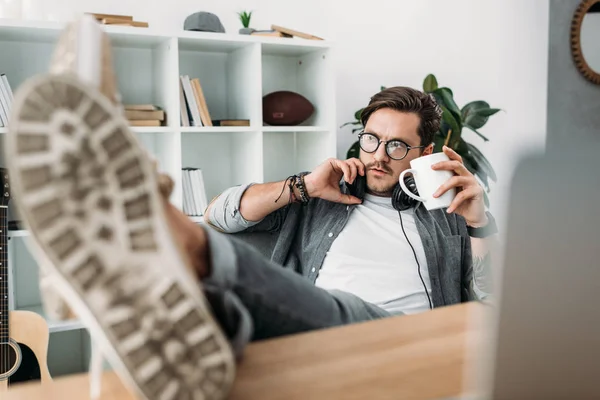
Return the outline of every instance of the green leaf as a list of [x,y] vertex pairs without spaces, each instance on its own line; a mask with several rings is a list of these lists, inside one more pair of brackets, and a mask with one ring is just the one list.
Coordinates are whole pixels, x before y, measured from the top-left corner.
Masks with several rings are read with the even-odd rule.
[[435,153],[442,152],[442,148],[445,142],[445,135],[440,132],[438,134],[434,135],[433,143],[434,141],[434,147],[433,152]]
[[463,159],[463,163],[471,173],[475,175],[481,183],[488,192],[490,189],[488,180],[488,176],[486,172],[482,167],[470,154],[466,153],[459,153]]
[[458,125],[462,128],[462,119],[461,112],[454,100],[452,91],[449,88],[443,87],[437,89],[432,92],[437,101],[440,106],[444,106],[447,110],[451,112],[454,118]]
[[496,182],[497,176],[495,171],[491,164],[479,149],[473,145],[469,143],[465,142],[468,151],[476,161],[480,165],[484,168],[492,181]]
[[347,152],[347,159],[353,158],[354,157],[358,158],[360,154],[360,146],[358,141],[354,142]]
[[362,120],[361,119],[361,116],[362,112],[364,109],[365,108],[360,108],[362,109],[357,110],[354,115],[355,119],[358,121]]
[[359,125],[363,126],[362,125],[360,122],[354,121],[352,122],[347,122],[340,126],[340,128],[342,128],[348,125]]
[[386,87],[385,86],[381,86],[380,89],[382,91],[386,89]]
[[467,124],[465,124],[465,127],[469,129],[475,133],[479,136],[485,141],[489,141],[489,139],[485,136],[479,132],[474,128],[471,126]]
[[429,93],[433,92],[434,90],[438,89],[438,83],[436,77],[432,74],[428,74],[423,83],[423,88],[424,92]]
[[495,108],[489,108],[487,109],[483,109],[478,111],[477,114],[481,116],[488,117],[493,115],[500,111],[501,111],[501,109]]
[[484,101],[473,101],[464,106],[461,111],[463,120],[465,125],[469,125],[475,129],[479,129],[485,125],[490,117],[500,111],[500,109],[494,108],[490,108],[488,103]]
[[252,11],[248,12],[244,11],[242,12],[238,12],[240,19],[244,28],[248,28],[249,27],[252,14]]
[[[442,118],[443,122],[447,125],[448,128],[452,130],[451,136],[448,145],[454,149],[458,139],[460,139],[461,135],[461,128],[456,120],[454,116],[446,107],[442,105],[441,107],[443,111]],[[448,134],[447,128],[446,130],[441,132],[445,135]],[[445,137],[444,135],[444,141]]]
[[495,172],[491,166],[491,165],[479,150],[470,144],[461,139],[456,150],[459,155],[463,158],[463,162],[469,171],[478,177],[478,178],[488,191],[489,189],[488,177],[493,176],[492,180],[496,180]]
[[466,121],[469,116],[469,114],[473,113],[475,110],[489,108],[489,104],[488,103],[484,101],[479,100],[477,101],[473,101],[467,104],[463,107],[461,111],[463,119],[464,120]]

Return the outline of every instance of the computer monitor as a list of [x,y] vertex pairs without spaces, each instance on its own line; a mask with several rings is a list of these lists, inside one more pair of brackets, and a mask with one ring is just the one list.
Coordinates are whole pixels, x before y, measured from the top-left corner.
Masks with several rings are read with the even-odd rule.
[[464,398],[507,399],[581,399],[600,398],[600,146],[573,143],[573,147],[556,154],[532,155],[522,160],[516,169],[509,197],[506,231],[503,235],[504,249],[503,264],[496,287],[498,296],[493,307],[478,311],[472,320],[472,324],[485,324],[487,335],[471,338],[465,373],[465,389],[471,393]]

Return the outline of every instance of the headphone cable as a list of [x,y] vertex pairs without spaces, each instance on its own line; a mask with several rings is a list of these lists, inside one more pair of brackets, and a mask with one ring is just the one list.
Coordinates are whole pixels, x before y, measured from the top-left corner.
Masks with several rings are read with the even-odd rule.
[[432,302],[425,283],[421,273],[421,269],[416,252],[411,242],[410,241],[404,228],[402,216],[400,211],[398,211],[402,230],[407,241],[412,250],[414,257],[418,267],[418,272],[419,276],[424,288],[429,304],[429,306],[431,310],[433,309]]

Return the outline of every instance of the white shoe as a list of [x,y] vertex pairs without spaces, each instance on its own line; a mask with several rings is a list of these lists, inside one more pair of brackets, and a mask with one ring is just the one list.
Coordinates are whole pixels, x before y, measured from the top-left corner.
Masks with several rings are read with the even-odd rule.
[[121,96],[117,89],[116,78],[114,72],[110,39],[106,34],[99,23],[90,15],[83,15],[81,18],[69,24],[63,32],[58,41],[51,60],[49,72],[53,74],[66,75],[74,75],[82,82],[96,88],[114,104],[121,107]]
[[[112,61],[112,51],[109,39],[101,27],[92,16],[86,14],[66,27],[59,38],[50,63],[49,73],[60,75],[70,75],[91,86],[96,88],[105,96],[118,107],[121,107],[121,97],[117,89],[115,76]],[[41,256],[39,262],[39,284],[42,303],[46,317],[50,320],[60,321],[71,320],[77,318],[55,286],[54,277],[47,266],[49,260],[43,260]]]
[[4,143],[16,207],[31,235],[33,253],[41,251],[39,256],[62,295],[90,333],[93,340],[121,378],[141,399],[224,399],[234,381],[235,361],[230,345],[213,317],[197,280],[189,271],[186,258],[172,238],[165,216],[163,200],[158,190],[157,176],[151,161],[115,105],[93,85],[75,75],[55,73],[32,78],[21,85],[15,95],[10,128]]
[[[102,28],[92,16],[86,14],[79,19],[69,24],[60,36],[51,59],[49,73],[63,75],[71,75],[83,82],[96,88],[123,112],[120,93],[118,92],[113,65],[112,49],[110,44],[110,40]],[[55,287],[52,275],[47,272],[46,263],[40,260],[39,272],[41,298],[46,317],[51,320],[61,321],[76,319],[74,314]],[[163,185],[167,184],[169,177],[159,176]]]

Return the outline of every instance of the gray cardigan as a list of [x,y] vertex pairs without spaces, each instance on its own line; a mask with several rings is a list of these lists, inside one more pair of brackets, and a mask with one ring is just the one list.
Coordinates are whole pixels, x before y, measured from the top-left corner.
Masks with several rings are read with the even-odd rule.
[[[280,209],[257,222],[251,222],[244,219],[239,211],[241,198],[246,189],[253,184],[248,184],[229,188],[213,201],[208,217],[210,224],[215,228],[223,232],[230,233],[253,246],[271,260],[304,276],[314,283],[318,275],[326,254],[334,240],[342,230],[355,207],[315,198],[306,205],[294,203]],[[484,298],[489,294],[475,283],[486,281],[486,277],[476,276],[481,270],[474,273],[471,250],[471,243],[464,218],[455,214],[449,214],[442,210],[427,211],[420,203],[415,210],[415,221],[424,246],[432,289],[432,300],[434,307],[454,304]],[[349,191],[342,182],[341,189],[345,194]],[[287,201],[286,197],[282,196],[279,201]]]

